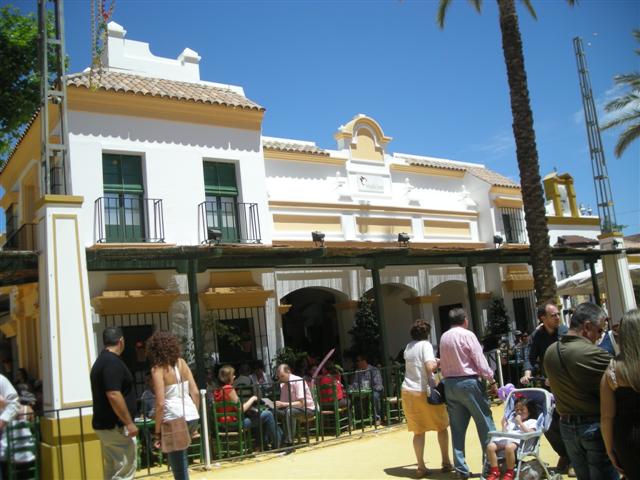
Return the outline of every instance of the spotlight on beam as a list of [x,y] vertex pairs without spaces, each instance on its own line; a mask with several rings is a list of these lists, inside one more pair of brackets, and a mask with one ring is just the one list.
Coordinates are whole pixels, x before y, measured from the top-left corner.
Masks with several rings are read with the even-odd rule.
[[207,240],[209,244],[213,243],[214,244],[219,244],[221,240],[222,236],[222,234],[221,230],[216,228],[211,227],[207,227]]
[[410,240],[410,236],[407,233],[403,232],[402,233],[398,233],[398,235],[397,240],[400,246],[407,247]]
[[494,245],[495,243],[495,248],[498,248],[503,244],[504,240],[500,235],[494,235],[493,239]]
[[312,241],[313,241],[315,246],[318,247],[324,247],[325,234],[323,232],[319,231],[313,231],[312,233],[311,231]]

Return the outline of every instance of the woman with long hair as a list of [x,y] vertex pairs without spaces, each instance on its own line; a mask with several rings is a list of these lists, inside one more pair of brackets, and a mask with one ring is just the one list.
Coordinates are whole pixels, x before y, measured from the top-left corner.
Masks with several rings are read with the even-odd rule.
[[[155,414],[155,447],[160,449],[162,442],[162,423],[178,419],[184,417],[191,435],[198,426],[199,393],[190,368],[181,356],[180,342],[176,336],[170,332],[156,331],[147,341],[146,347],[147,355],[152,367],[151,371],[153,387],[156,399]],[[189,478],[188,468],[187,449],[168,452],[168,459],[175,480],[184,480]]]
[[411,340],[404,350],[405,367],[405,378],[401,389],[402,405],[407,421],[408,430],[413,432],[413,446],[418,466],[415,477],[421,478],[432,473],[426,466],[424,459],[425,431],[437,431],[437,436],[442,458],[442,473],[453,471],[449,453],[449,439],[448,432],[449,420],[445,404],[432,405],[427,402],[427,392],[437,367],[432,345],[428,340],[431,328],[430,324],[424,320],[418,319],[414,323],[410,331]]
[[601,429],[607,453],[612,463],[627,479],[634,480],[640,479],[640,463],[638,456],[640,449],[640,310],[634,309],[627,312],[620,323],[618,343],[620,348],[620,354],[612,360],[602,379],[600,388],[601,414]]

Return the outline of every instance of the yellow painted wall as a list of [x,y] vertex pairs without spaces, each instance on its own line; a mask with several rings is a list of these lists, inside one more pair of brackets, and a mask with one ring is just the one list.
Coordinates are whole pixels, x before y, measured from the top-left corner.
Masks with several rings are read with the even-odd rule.
[[467,222],[454,222],[434,220],[424,220],[424,233],[425,237],[451,237],[470,238],[471,236],[470,224]]
[[55,418],[43,417],[41,423],[41,478],[49,480],[90,480],[103,478],[101,445],[91,426],[92,415],[83,415],[82,424],[79,417],[59,419],[59,423]]
[[355,220],[360,234],[377,234],[396,235],[399,233],[412,233],[411,219],[383,218],[360,217]]
[[356,158],[369,160],[382,161],[383,157],[382,149],[376,147],[375,140],[372,133],[366,129],[362,128],[357,132],[356,143],[351,149],[353,158]]
[[339,216],[297,215],[274,214],[273,219],[274,229],[277,231],[309,232],[319,230],[325,233],[340,233],[342,230],[341,220]]

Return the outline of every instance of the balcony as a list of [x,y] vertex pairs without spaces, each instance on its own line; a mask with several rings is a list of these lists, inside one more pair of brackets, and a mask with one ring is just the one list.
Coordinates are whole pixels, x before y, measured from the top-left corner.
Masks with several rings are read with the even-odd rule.
[[502,208],[501,213],[504,230],[505,239],[507,244],[523,244],[527,243],[527,239],[522,209]]
[[257,203],[244,203],[215,200],[202,202],[198,207],[198,217],[200,234],[202,243],[261,243],[261,235],[258,208]]
[[96,200],[94,206],[94,230],[97,243],[161,243],[165,242],[164,227],[163,200],[157,199],[145,198],[138,194],[120,193],[110,193]]
[[32,224],[23,224],[17,231],[7,234],[7,240],[4,246],[4,250],[33,251],[37,250],[36,233],[37,224]]

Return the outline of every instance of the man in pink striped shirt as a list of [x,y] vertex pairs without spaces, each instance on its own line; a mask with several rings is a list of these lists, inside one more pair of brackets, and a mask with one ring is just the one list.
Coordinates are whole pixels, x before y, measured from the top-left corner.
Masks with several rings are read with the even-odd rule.
[[481,379],[488,380],[493,393],[497,395],[497,386],[480,344],[474,333],[468,330],[468,320],[466,312],[459,307],[449,312],[451,328],[443,334],[440,340],[440,365],[444,379],[446,401],[451,427],[455,469],[459,478],[469,478],[471,474],[464,455],[466,432],[471,416],[476,424],[482,449],[484,452],[488,438],[488,432],[495,429],[488,400]]

